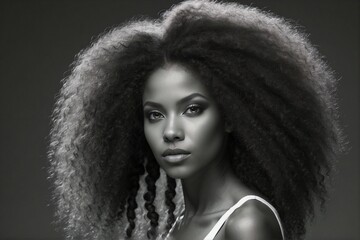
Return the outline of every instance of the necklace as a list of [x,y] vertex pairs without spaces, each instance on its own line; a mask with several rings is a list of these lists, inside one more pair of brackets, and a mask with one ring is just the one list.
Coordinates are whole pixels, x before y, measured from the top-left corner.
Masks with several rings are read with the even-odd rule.
[[[177,217],[174,223],[169,231],[166,236],[164,240],[167,240],[170,236],[170,235],[174,230],[176,225],[179,223],[179,227],[181,226],[183,218],[184,218],[184,214],[185,210],[183,210],[181,214]],[[208,213],[203,214],[200,216],[205,216],[218,213],[227,211],[229,209],[222,209],[224,210],[220,210]]]
[[181,214],[177,217],[174,223],[167,234],[164,240],[167,240],[170,236],[170,235],[173,231],[178,222],[183,220],[184,214],[184,209]]

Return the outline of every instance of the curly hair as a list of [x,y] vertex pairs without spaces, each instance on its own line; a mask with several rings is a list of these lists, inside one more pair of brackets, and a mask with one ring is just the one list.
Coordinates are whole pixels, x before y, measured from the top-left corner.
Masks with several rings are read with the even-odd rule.
[[[155,185],[162,174],[144,137],[142,103],[142,94],[146,80],[153,71],[168,62],[181,64],[199,75],[201,80],[210,90],[219,106],[225,120],[233,126],[230,143],[232,156],[231,164],[237,177],[245,184],[265,195],[278,211],[283,223],[287,239],[299,239],[305,234],[305,222],[313,216],[316,201],[323,205],[327,196],[326,180],[330,176],[333,160],[342,149],[343,138],[339,126],[335,93],[336,79],[317,51],[297,28],[283,19],[256,9],[233,3],[220,3],[208,0],[191,0],[180,3],[164,13],[160,19],[133,21],[113,29],[99,37],[91,46],[79,54],[70,75],[65,79],[54,109],[49,152],[51,178],[54,182],[54,198],[57,204],[57,219],[65,222],[68,239],[118,239],[120,234],[126,238],[144,237],[143,226],[147,226],[146,236],[151,239],[159,235],[159,221],[167,222],[163,230],[168,232],[175,220],[177,206],[181,206],[182,199],[176,200],[176,181],[168,177],[160,183],[168,189],[160,195]],[[137,211],[147,211],[145,218],[138,217]],[[162,209],[158,206],[165,201],[168,210]],[[167,220],[162,219],[167,214]]]

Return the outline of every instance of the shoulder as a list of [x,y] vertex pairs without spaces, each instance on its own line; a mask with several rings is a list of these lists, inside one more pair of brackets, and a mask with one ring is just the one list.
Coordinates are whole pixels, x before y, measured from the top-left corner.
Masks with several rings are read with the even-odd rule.
[[274,214],[270,208],[264,204],[256,200],[250,200],[245,203],[239,208],[231,214],[228,220],[225,225],[225,240],[255,240],[282,239],[281,231],[277,220]]

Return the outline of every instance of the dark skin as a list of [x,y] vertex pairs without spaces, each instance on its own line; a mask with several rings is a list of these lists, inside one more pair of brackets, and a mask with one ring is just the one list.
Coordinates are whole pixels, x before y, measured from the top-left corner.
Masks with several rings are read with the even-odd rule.
[[[171,235],[175,240],[195,239],[203,239],[209,232],[222,215],[241,198],[247,195],[259,195],[243,186],[232,174],[228,166],[225,174],[221,176],[214,174],[207,174],[206,177],[200,177],[195,179],[190,183],[184,185],[185,180],[182,180],[185,203],[185,210],[184,217],[181,222],[177,223]],[[215,240],[252,240],[275,239],[282,239],[281,232],[276,218],[271,210],[263,204],[255,200],[250,200],[235,211],[229,218],[216,236]],[[204,196],[204,200],[199,199],[198,204],[210,204],[212,206],[203,212],[196,213],[191,201],[189,199],[189,190],[195,193],[198,191],[200,196]],[[207,186],[213,186],[213,188],[205,187]],[[215,175],[216,179],[212,179]],[[190,188],[185,186],[191,186]],[[198,200],[198,198],[193,199]]]
[[[247,195],[261,195],[242,184],[234,174],[230,166],[226,150],[228,135],[231,131],[231,127],[222,121],[217,105],[205,87],[195,75],[183,67],[177,64],[167,64],[153,73],[147,81],[143,97],[144,113],[144,128],[146,138],[159,164],[169,176],[181,179],[185,206],[184,216],[181,221],[178,221],[170,235],[171,240],[200,240],[204,238],[223,214],[243,197]],[[247,240],[282,239],[281,232],[276,218],[272,211],[265,205],[255,200],[250,200],[232,214],[216,236],[216,240]],[[162,153],[167,149],[174,149],[176,148],[186,150],[188,154],[180,154],[169,157],[163,157]]]

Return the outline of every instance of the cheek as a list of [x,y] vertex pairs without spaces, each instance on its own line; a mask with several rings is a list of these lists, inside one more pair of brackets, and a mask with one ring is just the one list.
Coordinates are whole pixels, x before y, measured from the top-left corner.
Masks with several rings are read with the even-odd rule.
[[191,131],[191,136],[189,136],[192,140],[193,145],[197,150],[202,151],[200,153],[207,156],[215,155],[216,152],[220,149],[223,137],[223,133],[218,115],[211,113],[213,114],[208,114],[199,119],[193,126],[193,131]]
[[158,147],[159,141],[160,143],[159,135],[159,131],[158,127],[145,123],[144,126],[144,131],[145,137],[152,151],[153,151],[154,155],[156,155],[157,151],[159,151]]

